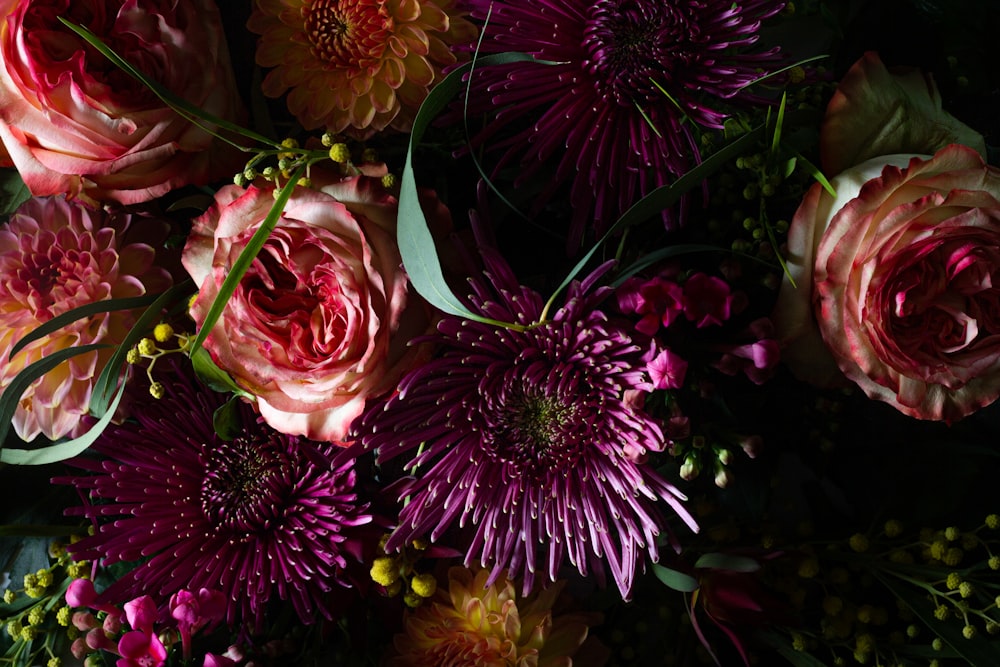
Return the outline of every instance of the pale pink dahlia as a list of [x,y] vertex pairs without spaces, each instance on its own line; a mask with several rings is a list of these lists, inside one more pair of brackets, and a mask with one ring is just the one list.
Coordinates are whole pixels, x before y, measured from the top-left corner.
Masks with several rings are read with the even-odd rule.
[[106,567],[122,562],[142,561],[103,592],[102,599],[115,603],[148,593],[162,610],[179,590],[218,590],[225,596],[227,624],[259,633],[264,629],[269,602],[288,600],[303,624],[333,617],[330,591],[348,585],[346,569],[360,551],[360,528],[373,519],[355,492],[354,450],[278,433],[263,423],[247,402],[238,406],[240,428],[232,440],[223,440],[213,427],[213,414],[228,398],[205,390],[183,371],[163,380],[166,396],[149,402],[136,420],[107,429],[90,450],[101,458],[78,458],[71,462],[88,473],[52,481],[70,484],[90,496],[87,505],[68,509],[67,513],[86,516],[96,524],[97,532],[70,547],[75,558],[101,561]]
[[[171,281],[168,272],[153,265],[155,249],[146,243],[131,243],[126,236],[138,232],[146,240],[162,235],[164,223],[125,213],[109,213],[60,197],[40,197],[26,200],[0,229],[0,360],[0,391],[7,387],[18,373],[32,363],[66,348],[95,343],[114,345],[122,341],[134,323],[136,311],[120,311],[98,314],[79,320],[32,343],[8,360],[12,348],[22,337],[54,317],[78,307],[103,300],[134,297],[166,289]],[[22,397],[13,419],[14,430],[23,440],[31,440],[40,434],[53,440],[75,432],[88,411],[93,384],[114,350],[110,348],[73,357],[33,383]]]
[[[784,0],[563,0],[467,0],[474,18],[487,21],[479,54],[524,52],[548,63],[520,62],[475,69],[469,95],[469,114],[496,113],[477,141],[505,151],[500,163],[521,162],[520,183],[538,181],[541,165],[551,159],[556,171],[540,201],[546,200],[560,184],[570,182],[576,244],[590,220],[599,234],[639,198],[659,186],[671,183],[700,160],[694,125],[719,129],[727,114],[722,101],[761,101],[744,87],[778,65],[781,57],[776,49],[754,53],[746,50],[757,42],[761,21],[782,10]],[[492,138],[499,130],[513,130],[501,140]]]
[[450,46],[473,41],[477,29],[464,18],[455,0],[257,0],[247,28],[261,36],[256,55],[258,65],[273,68],[262,82],[265,94],[276,98],[288,91],[287,107],[306,129],[324,127],[332,132],[349,132],[362,138],[389,127],[406,131],[430,87],[440,79],[442,68],[457,62]]
[[449,570],[447,591],[440,587],[435,597],[407,615],[403,632],[395,636],[393,643],[395,654],[388,662],[389,667],[413,667],[474,665],[478,667],[553,667],[602,665],[608,655],[602,646],[587,640],[589,628],[600,621],[600,615],[584,612],[554,613],[553,608],[565,583],[561,582],[528,597],[519,597],[511,580],[504,575],[490,584],[487,569],[474,573],[466,568],[454,567]]
[[452,316],[440,320],[437,334],[429,337],[441,354],[402,378],[397,395],[370,406],[355,427],[355,435],[367,448],[377,448],[379,462],[408,455],[407,469],[415,473],[398,487],[398,497],[409,499],[385,548],[391,551],[425,536],[436,542],[451,528],[460,529],[452,538],[466,546],[465,564],[492,568],[490,584],[507,571],[523,581],[525,593],[533,587],[537,575],[554,582],[565,562],[603,582],[607,567],[622,594],[627,597],[646,558],[657,561],[661,534],[672,536],[661,508],[669,507],[693,529],[697,527],[681,503],[684,496],[643,461],[650,450],[663,450],[666,441],[659,422],[642,410],[642,397],[653,387],[645,367],[655,351],[631,339],[630,326],[609,320],[598,307],[611,288],[592,289],[601,271],[570,287],[565,304],[542,323],[543,300],[537,292],[521,286],[499,255],[484,249],[488,279],[474,281],[470,309],[490,319],[524,325],[523,330],[492,326]]

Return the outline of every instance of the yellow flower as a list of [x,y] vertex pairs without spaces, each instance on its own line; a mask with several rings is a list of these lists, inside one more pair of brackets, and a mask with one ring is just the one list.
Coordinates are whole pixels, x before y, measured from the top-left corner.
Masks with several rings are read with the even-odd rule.
[[434,83],[441,79],[441,69],[458,61],[451,46],[472,43],[478,31],[456,7],[456,0],[258,0],[247,25],[250,30],[261,35],[256,52],[256,63],[272,69],[263,81],[264,94],[276,98],[288,92],[287,103],[290,111],[306,129],[326,128],[331,133],[348,132],[361,139],[389,127],[404,131],[409,130],[417,109]]
[[554,615],[552,609],[563,587],[564,581],[523,599],[517,595],[514,583],[502,575],[488,587],[489,569],[475,573],[459,566],[449,569],[448,591],[440,587],[435,596],[407,615],[403,633],[396,635],[393,642],[396,654],[388,664],[392,667],[401,667],[452,664],[515,667],[541,667],[572,664],[600,664],[600,649],[589,644],[583,649],[589,627],[600,620],[600,615],[581,612]]

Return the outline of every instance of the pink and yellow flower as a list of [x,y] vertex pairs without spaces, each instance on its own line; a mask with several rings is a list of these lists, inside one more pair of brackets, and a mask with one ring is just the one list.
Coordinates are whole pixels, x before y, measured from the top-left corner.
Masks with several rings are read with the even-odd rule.
[[389,127],[404,131],[409,129],[416,111],[432,86],[441,78],[441,69],[457,62],[450,46],[471,42],[478,31],[465,19],[452,0],[258,0],[247,27],[261,36],[256,55],[258,65],[274,68],[263,81],[263,90],[267,96],[278,97],[288,91],[287,107],[307,130],[323,126],[332,132],[350,132],[363,138]]
[[[124,236],[138,216],[130,214],[110,214],[59,197],[31,198],[17,209],[7,224],[0,228],[0,355],[6,361],[0,369],[0,392],[27,366],[62,349],[96,343],[120,344],[135,321],[135,311],[115,311],[86,317],[34,341],[7,361],[12,348],[21,338],[52,318],[78,307],[104,300],[139,296],[166,288],[170,281],[167,271],[153,266],[155,249],[146,243],[129,243]],[[80,417],[88,412],[93,383],[114,349],[109,347],[73,357],[33,383],[22,397],[12,423],[20,438],[30,441],[41,433],[52,440],[72,433],[80,426]],[[142,219],[145,240],[158,233],[156,223]]]
[[518,597],[513,582],[504,575],[488,587],[489,570],[481,570],[475,574],[466,568],[454,567],[449,570],[448,590],[439,589],[436,596],[407,617],[404,632],[394,638],[395,656],[388,662],[391,667],[435,665],[476,665],[482,667],[553,667],[557,665],[601,665],[606,657],[601,644],[587,640],[589,628],[601,619],[596,613],[577,612],[555,615],[553,609],[565,582],[561,582],[525,598]]

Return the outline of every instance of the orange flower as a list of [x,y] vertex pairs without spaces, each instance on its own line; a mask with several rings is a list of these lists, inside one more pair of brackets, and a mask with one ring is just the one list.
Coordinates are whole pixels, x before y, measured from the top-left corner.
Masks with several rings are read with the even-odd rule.
[[395,655],[389,662],[390,667],[402,667],[434,665],[476,665],[482,667],[542,667],[600,665],[608,658],[605,648],[594,640],[587,641],[588,627],[600,621],[600,614],[573,612],[554,616],[553,607],[565,583],[561,582],[526,598],[518,597],[513,583],[503,574],[492,584],[487,587],[490,571],[485,569],[475,573],[463,567],[452,567],[449,571],[448,593],[439,588],[436,596],[408,615],[405,621],[405,631],[394,638]]
[[263,79],[264,94],[276,98],[288,91],[287,107],[306,129],[324,127],[335,134],[346,131],[361,139],[389,127],[406,131],[430,87],[441,78],[441,68],[458,61],[450,46],[472,42],[478,30],[455,8],[456,0],[256,0],[256,7],[247,24],[250,30],[260,35],[255,61],[261,66],[275,68]]

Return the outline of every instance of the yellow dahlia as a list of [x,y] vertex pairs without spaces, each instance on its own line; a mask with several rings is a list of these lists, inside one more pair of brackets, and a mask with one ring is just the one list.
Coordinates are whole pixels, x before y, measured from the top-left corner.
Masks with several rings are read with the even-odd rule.
[[553,608],[565,583],[561,581],[526,598],[518,596],[513,582],[503,575],[487,587],[490,570],[484,569],[475,574],[465,567],[451,567],[448,574],[448,590],[438,589],[435,597],[408,615],[403,633],[396,635],[393,644],[395,654],[388,663],[392,667],[412,667],[434,665],[439,667],[473,665],[480,667],[554,667],[604,664],[607,657],[605,647],[594,640],[587,641],[590,626],[600,621],[600,614],[577,612],[554,615]]
[[287,107],[306,129],[324,127],[333,133],[349,132],[361,139],[389,127],[404,131],[410,129],[415,112],[441,74],[441,69],[458,60],[450,45],[467,44],[476,38],[477,30],[456,7],[456,0],[257,0],[247,26],[261,36],[256,53],[257,64],[272,69],[263,81],[263,93],[276,98],[287,92]]

